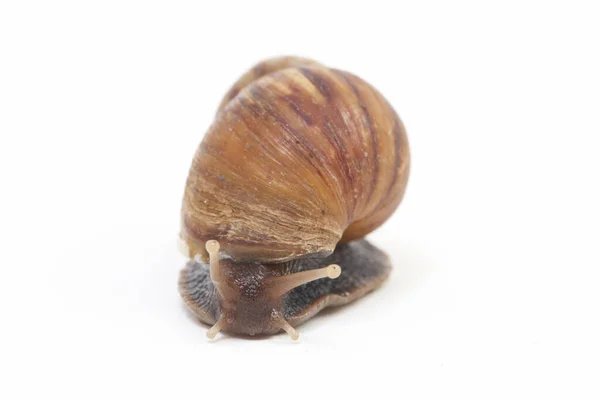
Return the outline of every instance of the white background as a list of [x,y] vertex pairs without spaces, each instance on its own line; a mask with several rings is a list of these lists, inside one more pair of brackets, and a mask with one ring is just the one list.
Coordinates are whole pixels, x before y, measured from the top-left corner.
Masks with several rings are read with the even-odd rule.
[[[444,398],[598,398],[600,394],[600,120],[600,16],[596,2],[564,1],[334,2],[107,1],[2,1],[0,12],[0,398],[250,398]],[[224,93],[238,76],[260,59],[285,54],[306,56],[361,76],[382,91],[399,112],[407,128],[414,160],[407,194],[396,214],[370,238],[391,255],[395,269],[384,288],[345,308],[324,314],[299,327],[300,340],[295,343],[284,334],[256,341],[221,335],[212,342],[205,338],[206,328],[187,314],[177,292],[177,275],[185,260],[175,249],[183,189],[191,159]]]

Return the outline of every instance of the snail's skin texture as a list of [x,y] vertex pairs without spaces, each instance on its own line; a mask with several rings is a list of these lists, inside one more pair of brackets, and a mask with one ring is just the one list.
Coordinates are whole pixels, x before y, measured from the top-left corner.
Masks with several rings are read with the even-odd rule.
[[198,254],[206,261],[204,245],[207,240],[218,240],[224,253],[239,261],[281,262],[304,257],[326,256],[332,253],[338,243],[361,238],[382,224],[395,210],[403,197],[409,173],[410,157],[405,128],[395,111],[381,94],[362,79],[345,71],[328,68],[314,61],[296,57],[284,57],[260,63],[241,78],[226,95],[213,123],[195,154],[186,185],[183,202],[181,238],[186,242],[192,256]]
[[[388,257],[382,252],[365,240],[359,240],[339,245],[331,255],[323,259],[308,259],[296,260],[279,264],[267,264],[255,263],[237,264],[221,259],[220,264],[225,280],[220,284],[227,287],[228,299],[219,298],[219,295],[211,279],[209,265],[191,260],[180,273],[179,290],[187,306],[204,323],[214,325],[219,320],[223,321],[220,329],[229,333],[249,335],[274,334],[285,328],[281,325],[286,321],[292,326],[296,326],[312,317],[325,307],[343,305],[358,298],[380,286],[386,279],[391,269]],[[332,263],[343,265],[343,273],[336,279],[319,279],[299,286],[284,294],[279,294],[277,284],[272,284],[271,279],[308,270],[313,270]]]

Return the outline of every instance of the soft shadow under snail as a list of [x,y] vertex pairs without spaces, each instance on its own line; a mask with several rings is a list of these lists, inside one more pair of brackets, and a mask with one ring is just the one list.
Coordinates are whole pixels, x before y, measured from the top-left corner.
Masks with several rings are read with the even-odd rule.
[[202,322],[213,325],[206,335],[211,339],[220,331],[246,335],[271,334],[284,330],[294,339],[299,338],[295,327],[327,307],[348,303],[377,288],[388,277],[391,267],[388,256],[362,238],[386,221],[402,200],[409,174],[410,154],[405,128],[395,111],[380,93],[360,78],[347,72],[326,67],[312,60],[294,57],[283,57],[262,61],[240,78],[223,99],[214,121],[196,152],[187,181],[183,200],[181,234],[182,250],[191,259],[180,273],[179,290],[187,306]]

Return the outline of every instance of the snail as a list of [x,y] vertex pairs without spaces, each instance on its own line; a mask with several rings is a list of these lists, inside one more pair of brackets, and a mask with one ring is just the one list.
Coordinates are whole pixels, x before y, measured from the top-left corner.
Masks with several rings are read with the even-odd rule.
[[346,304],[379,287],[389,275],[391,266],[388,256],[363,237],[384,223],[400,204],[408,181],[410,157],[405,129],[396,112],[382,95],[366,82],[351,73],[327,67],[315,61],[297,57],[281,57],[262,61],[241,77],[225,96],[209,129],[196,152],[188,175],[182,204],[180,240],[184,254],[190,259],[179,275],[179,290],[185,304],[203,322],[212,326],[206,334],[211,339],[220,331],[241,335],[266,335],[285,331],[294,339],[298,338],[296,326],[312,317],[325,307]]

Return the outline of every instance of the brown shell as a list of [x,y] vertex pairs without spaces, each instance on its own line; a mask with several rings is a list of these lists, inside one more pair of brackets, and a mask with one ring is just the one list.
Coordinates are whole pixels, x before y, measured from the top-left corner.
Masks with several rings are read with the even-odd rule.
[[381,94],[366,82],[350,73],[325,67],[311,60],[292,57],[283,57],[262,62],[240,78],[224,98],[215,119],[195,155],[186,185],[182,210],[182,238],[187,242],[191,253],[204,255],[205,240],[218,239],[223,252],[240,261],[250,260],[276,262],[332,253],[337,243],[362,237],[382,224],[398,206],[403,196],[408,179],[410,158],[406,132],[397,114]]

